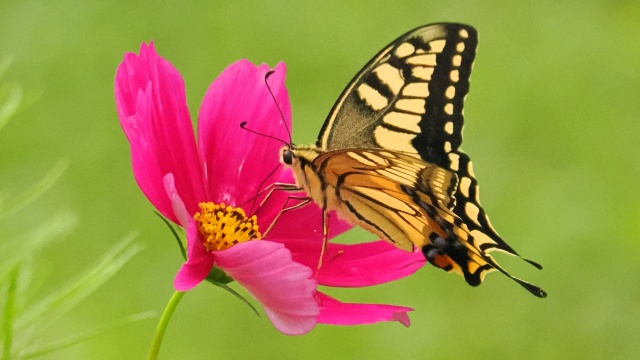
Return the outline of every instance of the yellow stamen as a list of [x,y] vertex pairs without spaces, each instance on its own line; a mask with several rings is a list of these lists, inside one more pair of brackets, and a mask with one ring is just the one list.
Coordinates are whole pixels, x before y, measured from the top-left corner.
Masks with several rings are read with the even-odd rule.
[[219,204],[214,204],[213,202],[199,203],[201,211],[194,215],[201,237],[202,242],[208,251],[218,251],[227,249],[233,245],[251,240],[256,240],[261,238],[261,234],[258,230],[257,217],[254,215],[248,219],[243,209],[227,206],[223,203]]

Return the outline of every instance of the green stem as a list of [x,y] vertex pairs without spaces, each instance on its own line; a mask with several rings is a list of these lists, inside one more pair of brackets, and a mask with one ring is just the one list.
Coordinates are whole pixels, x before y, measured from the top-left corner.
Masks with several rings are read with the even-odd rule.
[[162,315],[157,327],[149,350],[148,359],[153,360],[157,359],[164,335],[169,322],[176,308],[183,296],[184,296],[185,292],[175,292],[169,301]]
[[15,311],[15,301],[19,269],[19,263],[9,272],[9,283],[4,312],[4,324],[3,328],[4,336],[4,340],[2,360],[6,360],[11,359],[12,346],[13,340],[13,326]]

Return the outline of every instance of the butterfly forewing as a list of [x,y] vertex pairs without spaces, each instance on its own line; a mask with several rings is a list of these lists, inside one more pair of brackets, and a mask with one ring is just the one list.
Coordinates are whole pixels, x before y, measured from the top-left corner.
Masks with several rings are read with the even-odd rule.
[[[319,148],[329,150],[345,148],[380,148],[421,154],[437,147],[439,154],[447,141],[452,150],[456,150],[461,143],[462,111],[463,100],[468,91],[468,80],[477,44],[477,33],[472,27],[459,24],[435,24],[413,30],[404,35],[385,48],[364,67],[342,94],[324,124],[316,144]],[[443,161],[430,161],[442,167]]]

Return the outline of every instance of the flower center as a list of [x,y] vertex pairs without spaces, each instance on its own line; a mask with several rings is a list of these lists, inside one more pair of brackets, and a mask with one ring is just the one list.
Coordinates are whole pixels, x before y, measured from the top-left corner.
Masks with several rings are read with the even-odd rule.
[[198,204],[202,210],[194,215],[204,245],[208,251],[218,251],[227,249],[233,245],[251,240],[256,240],[261,238],[261,234],[258,230],[257,217],[254,215],[248,219],[243,209],[224,205],[224,203],[218,204],[211,202],[207,202]]

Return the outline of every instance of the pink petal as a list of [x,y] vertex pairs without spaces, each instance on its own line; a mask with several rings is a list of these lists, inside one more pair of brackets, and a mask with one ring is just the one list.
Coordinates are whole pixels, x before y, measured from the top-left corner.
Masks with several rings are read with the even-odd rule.
[[[425,259],[421,252],[407,252],[399,249],[387,242],[381,240],[379,241],[350,245],[329,243],[328,252],[323,259],[322,266],[316,277],[318,284],[335,287],[359,287],[376,285],[400,279],[412,274],[425,264]],[[315,269],[318,263],[322,244],[316,241],[308,241],[304,240],[298,240],[282,241],[291,252],[294,260]]]
[[179,224],[184,228],[187,228],[189,220],[191,216],[187,211],[185,206],[176,188],[173,174],[169,173],[164,176],[163,181],[166,193],[170,200],[172,205],[173,213],[177,219]]
[[216,252],[216,264],[250,293],[262,304],[268,317],[277,329],[288,335],[295,335],[307,333],[315,326],[319,308],[314,296],[316,291],[317,283],[311,277],[313,272],[309,268],[292,261],[290,252],[281,244],[263,241],[251,241],[238,244],[224,251]]
[[208,252],[200,240],[195,220],[189,219],[187,230],[187,260],[182,266],[174,279],[174,288],[178,291],[188,291],[204,280],[210,272],[213,266],[215,258],[214,253]]
[[411,308],[391,305],[371,304],[343,303],[324,294],[318,292],[317,297],[321,304],[320,314],[318,316],[318,323],[337,325],[348,325],[371,324],[389,321],[398,321],[406,327],[410,327],[410,319],[407,312],[414,310]]
[[[310,203],[302,207],[282,214],[277,221],[276,225],[268,235],[268,239],[279,239],[283,240],[290,239],[305,239],[308,241],[321,244],[323,236],[322,221],[322,210],[314,203]],[[346,222],[339,219],[335,212],[330,212],[328,219],[329,228],[328,235],[329,240],[352,228],[353,226]],[[265,229],[269,226],[266,223]]]
[[184,83],[180,75],[172,65],[157,54],[152,44],[148,45],[142,44],[139,55],[128,53],[118,68],[115,81],[115,94],[117,110],[121,125],[130,143],[134,176],[142,191],[161,213],[172,220],[177,221],[163,187],[163,176],[168,173],[174,173],[176,185],[189,210],[194,212],[198,209],[196,199],[203,199],[202,173],[197,153],[195,139],[186,102]]
[[[200,151],[200,155],[207,170],[208,188],[214,202],[224,202],[233,206],[241,204],[257,195],[259,185],[264,181],[263,187],[274,181],[275,176],[266,181],[269,174],[279,167],[279,150],[284,143],[240,129],[241,122],[247,121],[247,127],[261,134],[275,137],[285,142],[290,142],[287,126],[290,130],[291,110],[287,91],[284,85],[285,65],[281,62],[275,69],[275,73],[269,77],[268,82],[275,97],[275,101],[271,96],[265,83],[265,74],[270,70],[267,65],[255,66],[247,60],[241,60],[231,65],[221,73],[208,89],[200,110],[198,127]],[[282,110],[283,116],[278,110],[278,106]]]

